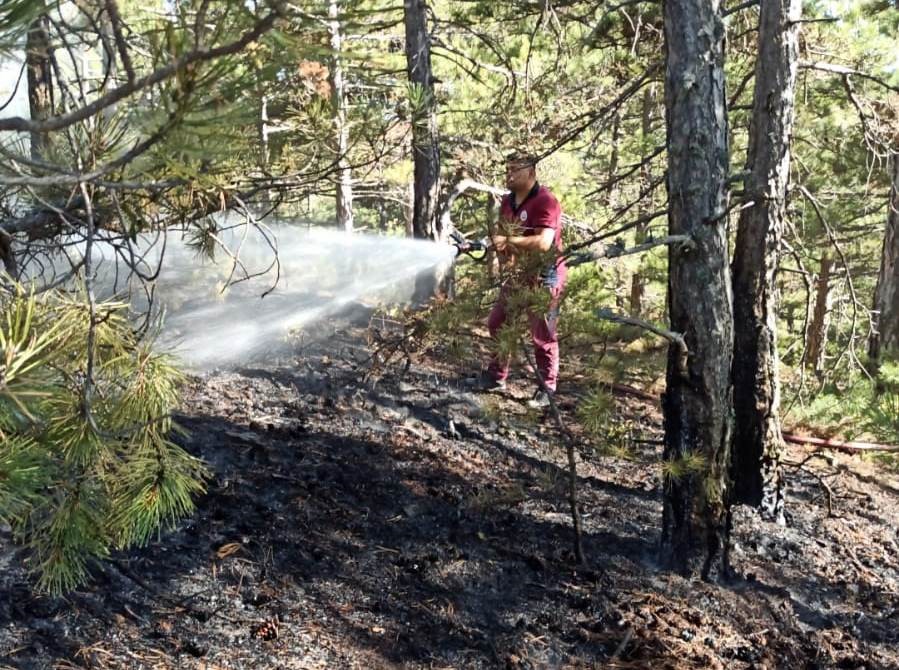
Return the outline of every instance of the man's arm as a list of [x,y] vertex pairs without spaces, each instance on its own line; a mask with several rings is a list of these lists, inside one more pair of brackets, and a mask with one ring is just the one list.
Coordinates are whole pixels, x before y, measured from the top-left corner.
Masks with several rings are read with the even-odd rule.
[[507,236],[495,235],[491,238],[493,245],[499,253],[508,252],[514,253],[524,251],[531,251],[546,252],[552,248],[555,237],[555,230],[552,228],[542,228],[538,234],[530,236]]

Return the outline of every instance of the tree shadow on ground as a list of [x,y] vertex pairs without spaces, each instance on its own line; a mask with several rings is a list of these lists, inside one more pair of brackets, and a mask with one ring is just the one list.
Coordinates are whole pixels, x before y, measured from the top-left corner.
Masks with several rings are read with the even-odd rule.
[[[529,630],[549,624],[563,630],[564,583],[597,584],[597,570],[579,570],[569,562],[567,520],[548,520],[507,506],[470,510],[465,503],[485,484],[477,476],[454,474],[410,445],[386,435],[365,440],[310,430],[288,432],[253,430],[222,417],[179,417],[189,432],[183,446],[209,462],[214,475],[194,517],[150,547],[115,557],[118,568],[98,570],[95,583],[48,608],[16,604],[10,613],[19,625],[36,631],[18,657],[25,668],[30,655],[52,654],[80,664],[101,663],[105,649],[83,651],[99,641],[101,631],[123,617],[151,630],[148,639],[174,659],[209,657],[236,628],[248,643],[236,654],[247,667],[275,667],[282,654],[302,654],[304,611],[317,621],[328,621],[329,635],[368,650],[392,664],[441,662],[469,666],[475,658],[488,665],[501,664],[506,655],[527,654],[537,665],[561,663],[560,651],[528,643]],[[600,546],[639,556],[651,549],[646,539],[605,534],[585,538],[601,564]],[[272,617],[279,622],[278,653],[254,637],[255,627]],[[572,596],[598,622],[605,616],[603,600]],[[74,622],[79,634],[52,643],[53,631]],[[580,649],[584,658],[604,659],[608,648]]]
[[[357,374],[341,369],[325,372],[316,360],[313,375],[288,369],[243,371],[237,380],[249,389],[239,402],[263,410],[280,389],[293,389],[300,399],[290,410],[290,421],[254,422],[246,409],[192,406],[179,420],[189,431],[182,445],[209,463],[214,476],[195,516],[148,547],[117,555],[109,567],[98,569],[95,582],[64,600],[28,597],[21,575],[0,580],[0,629],[18,630],[18,649],[9,658],[21,668],[43,668],[56,658],[84,668],[124,668],[155,659],[164,667],[274,668],[359,666],[361,658],[371,667],[559,667],[574,661],[602,666],[627,637],[619,622],[631,596],[620,589],[654,590],[656,527],[658,493],[582,473],[577,482],[591,517],[584,538],[589,565],[580,567],[572,561],[570,519],[561,488],[544,482],[564,482],[568,473],[538,449],[479,429],[472,420],[465,440],[443,438],[446,406],[441,399],[410,405],[411,417],[432,427],[424,443],[395,423],[358,417],[405,404],[388,391],[380,397],[363,393],[364,412],[343,402],[361,391]],[[650,643],[661,635],[649,630],[643,642],[620,657],[647,667],[676,667],[683,658]],[[827,627],[835,622],[797,609],[797,615],[811,628]],[[748,599],[770,587],[758,583],[735,591]],[[313,407],[303,396],[322,401]]]

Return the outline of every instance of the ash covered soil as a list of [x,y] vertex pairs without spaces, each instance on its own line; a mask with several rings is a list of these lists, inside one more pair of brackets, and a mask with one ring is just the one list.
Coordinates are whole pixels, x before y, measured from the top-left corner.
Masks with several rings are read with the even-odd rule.
[[[373,387],[364,381],[368,352],[363,328],[351,327],[297,348],[279,363],[192,378],[178,418],[189,434],[179,439],[189,451],[207,461],[213,476],[194,516],[144,549],[121,553],[95,569],[93,582],[62,599],[33,594],[21,554],[0,531],[0,668],[195,668],[200,669],[333,668],[899,668],[899,485],[897,478],[855,457],[813,458],[800,468],[787,466],[789,518],[787,528],[769,524],[742,507],[735,514],[734,582],[717,585],[660,571],[655,561],[661,515],[660,416],[655,403],[632,396],[618,396],[616,414],[639,425],[642,439],[628,460],[581,451],[578,466],[586,566],[573,561],[564,452],[551,420],[526,411],[529,386],[520,378],[506,397],[472,393],[464,383],[465,370],[434,357],[418,357],[405,375],[387,374]],[[575,432],[576,384],[570,380],[559,389],[563,413]],[[792,447],[787,459],[799,463],[811,453]]]

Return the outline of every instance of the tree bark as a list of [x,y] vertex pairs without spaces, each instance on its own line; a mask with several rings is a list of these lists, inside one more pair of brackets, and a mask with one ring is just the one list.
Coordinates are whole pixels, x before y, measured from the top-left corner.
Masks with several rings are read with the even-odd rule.
[[[26,37],[26,65],[30,118],[34,121],[41,121],[53,116],[53,95],[51,61],[51,46],[49,34],[49,20],[46,15],[42,15],[32,22]],[[32,131],[30,135],[30,150],[33,159],[40,160],[45,153],[47,133]]]
[[[435,90],[430,58],[430,36],[427,23],[427,0],[404,0],[405,50],[407,61],[407,72],[412,92],[412,150],[414,166],[414,175],[412,213],[412,233],[415,238],[444,242],[449,231],[441,229],[438,218],[439,175],[440,165]],[[412,302],[417,305],[424,304],[435,295],[442,292],[448,295],[452,293],[452,266],[446,267],[441,266],[422,273],[417,278]]]
[[665,0],[666,67],[665,90],[668,158],[669,235],[690,235],[696,245],[690,250],[680,245],[669,248],[668,304],[672,331],[683,333],[689,352],[685,371],[679,363],[680,348],[669,346],[666,390],[662,400],[665,430],[664,460],[667,467],[663,508],[661,555],[662,564],[686,574],[692,571],[697,546],[694,513],[701,519],[706,541],[705,577],[726,536],[725,501],[731,427],[732,297],[727,255],[725,187],[729,160],[724,69],[724,29],[718,0]]
[[614,181],[617,173],[620,158],[621,124],[622,123],[620,108],[613,114],[611,133],[611,152],[607,179],[611,184],[606,195],[606,205],[609,209],[614,211],[618,206],[618,195],[619,189],[618,184]]
[[880,268],[874,296],[874,330],[869,341],[869,357],[876,368],[885,354],[895,356],[899,351],[899,152],[891,155],[891,187],[889,207],[882,251]]
[[414,214],[415,188],[415,182],[414,177],[406,183],[406,196],[403,208],[406,237],[414,237],[414,230],[413,226]]
[[430,57],[430,36],[427,24],[427,3],[423,0],[404,0],[405,46],[408,80],[418,93],[413,101],[412,120],[412,149],[414,165],[414,193],[412,226],[414,238],[440,240],[444,231],[440,231],[437,223],[439,180],[439,155],[437,126],[436,103]]
[[[641,189],[647,189],[652,180],[651,168],[647,156],[650,144],[652,113],[655,102],[655,86],[651,84],[644,89],[642,105],[641,140],[642,138],[641,159],[643,164],[640,171],[641,177]],[[643,262],[641,258],[636,272],[632,275],[629,299],[629,314],[635,318],[641,318],[643,313],[646,281],[644,274]],[[634,245],[643,244],[646,240],[648,229],[648,222],[636,227]],[[641,203],[638,215],[643,216],[649,214],[652,209],[652,196],[647,196]]]
[[[260,145],[259,163],[263,173],[268,174],[270,169],[270,130],[268,108],[268,97],[263,90],[263,84],[259,80],[258,94],[260,105],[260,111],[257,125],[257,129]],[[271,206],[271,193],[268,189],[264,189],[261,195],[261,199],[263,206],[267,211]]]
[[830,284],[833,262],[826,250],[821,259],[820,270],[816,282],[816,296],[814,308],[807,338],[805,361],[807,366],[812,368],[817,376],[821,377],[825,369],[825,359],[827,339],[832,308],[832,296]]
[[[103,94],[115,87],[118,70],[115,28],[107,4],[98,2],[96,6],[102,5],[102,10],[99,14],[97,24],[103,62],[104,85],[101,89]],[[115,105],[105,112],[106,119],[113,117],[115,111]]]
[[339,0],[329,0],[329,25],[331,52],[331,62],[330,73],[332,114],[336,142],[337,160],[336,209],[337,227],[351,233],[354,227],[352,177],[348,156],[349,142],[349,130],[347,122],[347,99],[344,75],[341,59],[342,33],[339,18]]
[[795,86],[798,67],[798,20],[801,13],[801,0],[767,0],[760,5],[758,44],[752,121],[750,125],[746,186],[747,198],[755,204],[741,211],[733,261],[734,335],[733,385],[735,417],[731,475],[733,482],[733,501],[760,507],[763,517],[783,523],[784,518],[783,485],[779,465],[783,442],[779,417],[780,391],[776,334],[776,288],[775,281],[783,232],[790,167],[790,147],[794,117]]

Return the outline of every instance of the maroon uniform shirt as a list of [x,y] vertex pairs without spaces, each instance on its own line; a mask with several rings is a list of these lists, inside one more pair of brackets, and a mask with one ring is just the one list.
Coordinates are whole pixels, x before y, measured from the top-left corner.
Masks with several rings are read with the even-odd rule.
[[[514,203],[514,194],[508,194],[502,198],[500,213],[501,219],[516,223],[522,236],[538,235],[541,229],[549,228],[555,231],[553,246],[558,252],[562,252],[562,236],[561,207],[559,202],[546,187],[536,184],[521,203]],[[567,276],[567,269],[564,259],[560,258],[543,273],[544,284],[552,288],[559,288],[564,286]]]

